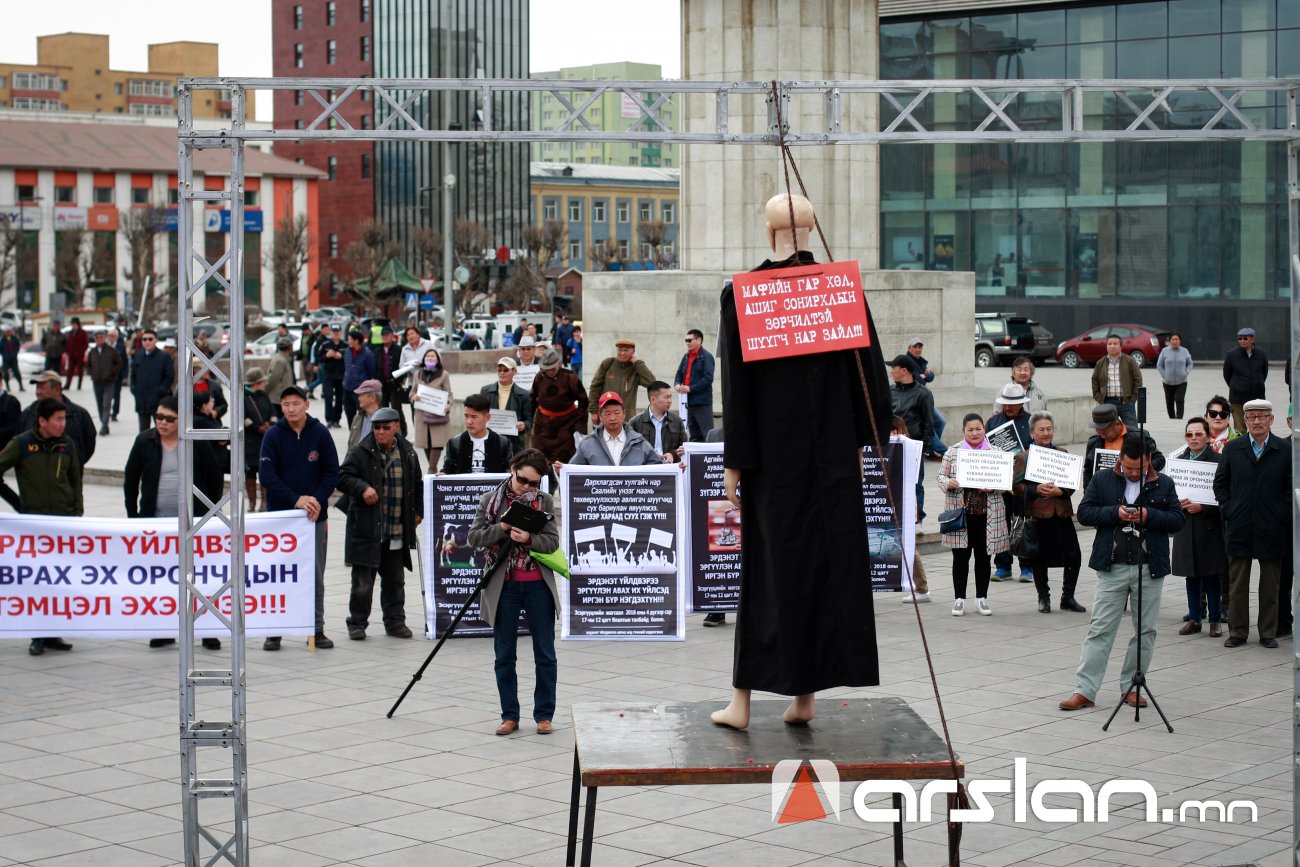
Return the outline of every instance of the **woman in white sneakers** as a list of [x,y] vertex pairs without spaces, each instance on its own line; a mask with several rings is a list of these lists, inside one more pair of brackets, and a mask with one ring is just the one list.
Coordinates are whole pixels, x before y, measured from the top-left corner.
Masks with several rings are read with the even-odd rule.
[[1005,506],[1001,492],[961,488],[956,479],[956,466],[962,452],[968,450],[986,450],[992,448],[986,439],[984,422],[979,414],[970,413],[963,420],[963,439],[945,453],[936,481],[945,498],[944,511],[962,508],[965,513],[965,527],[941,534],[942,545],[952,550],[953,560],[954,603],[952,616],[963,616],[965,612],[970,559],[973,551],[975,562],[976,610],[981,615],[992,615],[987,601],[992,556],[1009,549],[1009,536]]

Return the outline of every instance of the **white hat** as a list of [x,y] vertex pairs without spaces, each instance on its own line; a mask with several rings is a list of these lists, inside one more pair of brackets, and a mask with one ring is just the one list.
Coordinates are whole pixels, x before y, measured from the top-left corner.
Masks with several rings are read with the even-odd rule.
[[1013,382],[1005,385],[1002,389],[995,401],[995,403],[1002,406],[1011,405],[1022,405],[1027,403],[1028,399],[1022,386]]
[[518,345],[520,348],[527,347],[536,347],[536,341],[534,337],[530,336],[523,336],[520,340]]

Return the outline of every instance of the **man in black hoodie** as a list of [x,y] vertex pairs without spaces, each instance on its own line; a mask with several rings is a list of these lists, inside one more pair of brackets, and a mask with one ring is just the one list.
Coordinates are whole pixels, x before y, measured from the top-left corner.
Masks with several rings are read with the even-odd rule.
[[[291,384],[281,394],[281,419],[264,435],[259,462],[259,477],[266,491],[267,511],[303,509],[315,524],[315,648],[329,649],[335,645],[324,633],[324,574],[326,554],[328,501],[337,484],[339,473],[339,461],[336,447],[325,425],[307,414],[309,403],[305,389]],[[280,650],[280,637],[267,637],[262,649],[272,651]]]

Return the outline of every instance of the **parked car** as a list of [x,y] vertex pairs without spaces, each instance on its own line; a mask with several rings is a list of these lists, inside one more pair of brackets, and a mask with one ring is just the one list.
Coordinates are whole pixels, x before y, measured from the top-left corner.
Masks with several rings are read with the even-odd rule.
[[1161,350],[1173,332],[1169,330],[1147,325],[1126,323],[1122,324],[1109,324],[1096,327],[1060,343],[1055,352],[1056,359],[1067,368],[1094,365],[1106,352],[1107,337],[1113,333],[1121,338],[1122,351],[1129,355],[1140,367],[1149,363],[1155,363]]
[[25,380],[37,375],[44,370],[45,356],[38,341],[29,341],[20,346],[18,358],[19,371]]
[[975,365],[982,368],[1011,363],[1017,356],[1028,355],[1036,363],[1053,358],[1053,334],[1035,321],[1019,314],[994,312],[990,313],[977,313],[975,319]]
[[330,306],[306,311],[303,316],[303,320],[310,323],[329,322],[347,323],[353,316],[352,311],[342,307]]
[[[245,343],[245,358],[271,358],[276,350],[276,344],[279,337],[278,330],[273,330],[264,334],[255,340]],[[302,325],[288,325],[289,336],[294,342],[295,350],[299,345],[302,333]]]

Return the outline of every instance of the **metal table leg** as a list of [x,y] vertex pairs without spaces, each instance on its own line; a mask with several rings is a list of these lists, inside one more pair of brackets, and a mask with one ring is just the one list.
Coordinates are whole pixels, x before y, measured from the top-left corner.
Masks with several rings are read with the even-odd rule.
[[892,795],[893,807],[899,819],[893,824],[894,836],[894,861],[895,867],[906,867],[904,860],[903,837],[903,805],[902,794],[896,791]]
[[590,867],[591,861],[591,855],[594,833],[595,812],[598,790],[596,786],[586,787],[586,796],[581,863],[582,867]]
[[566,867],[574,867],[575,863],[579,803],[581,789],[578,751],[575,744],[571,796],[567,840]]

